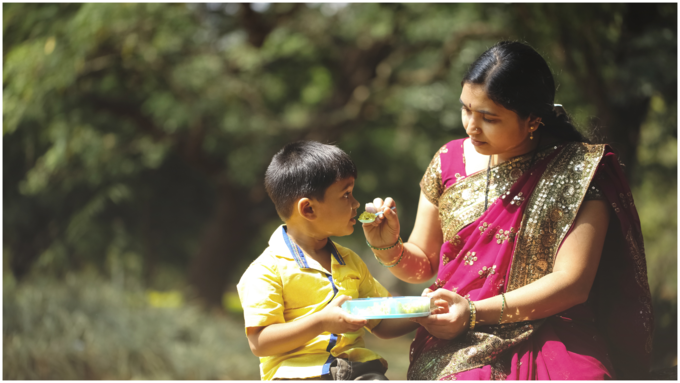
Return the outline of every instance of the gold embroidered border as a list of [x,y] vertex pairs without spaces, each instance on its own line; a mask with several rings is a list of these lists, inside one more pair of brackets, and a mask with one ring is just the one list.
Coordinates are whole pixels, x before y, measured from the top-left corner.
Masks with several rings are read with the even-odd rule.
[[464,336],[448,341],[440,341],[434,346],[413,360],[407,376],[407,380],[439,380],[449,375],[469,370],[493,363],[502,352],[520,343],[528,338],[545,320],[526,322],[489,326],[490,333],[477,331],[469,332]]
[[[461,229],[478,219],[484,211],[486,184],[486,171],[481,171],[471,175],[447,188],[439,198],[439,212],[444,241],[452,241]],[[519,177],[527,170],[530,165],[532,155],[524,155],[512,159],[492,168],[489,175],[490,180],[489,184],[488,201],[489,206],[498,198],[507,192]],[[538,153],[535,161],[539,161],[551,153],[556,148],[552,147]]]
[[436,206],[438,206],[440,197],[442,193],[443,188],[441,170],[441,165],[440,154],[448,152],[447,146],[443,145],[434,156],[427,168],[420,183],[421,189],[426,198]]
[[551,161],[528,201],[517,238],[507,291],[511,291],[528,284],[552,272],[555,257],[560,244],[566,235],[574,220],[604,152],[604,145],[592,145],[581,143],[570,143]]

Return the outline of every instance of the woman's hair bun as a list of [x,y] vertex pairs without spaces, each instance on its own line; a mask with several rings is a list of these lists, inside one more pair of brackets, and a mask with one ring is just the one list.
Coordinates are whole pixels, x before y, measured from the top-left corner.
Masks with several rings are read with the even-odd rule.
[[560,117],[562,115],[567,115],[567,113],[564,107],[560,104],[554,104],[553,109],[553,113],[554,113],[556,117]]

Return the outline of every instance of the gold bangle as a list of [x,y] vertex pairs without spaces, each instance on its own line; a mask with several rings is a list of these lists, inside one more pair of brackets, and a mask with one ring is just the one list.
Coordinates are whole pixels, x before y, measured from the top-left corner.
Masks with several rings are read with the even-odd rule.
[[392,264],[388,265],[387,264],[383,264],[378,257],[377,257],[374,252],[374,257],[375,257],[379,264],[385,267],[390,268],[395,266],[398,264],[399,264],[403,257],[405,251],[405,247],[402,243],[402,250],[400,256],[396,262]]
[[468,300],[470,311],[470,322],[469,329],[470,331],[474,330],[476,322],[476,308],[473,302],[469,299]]
[[401,237],[399,236],[397,241],[391,246],[383,248],[380,248],[372,246],[368,241],[367,239],[366,242],[367,244],[371,249],[376,250],[382,250],[380,251],[388,250],[398,245],[399,243],[403,243]]
[[504,310],[506,304],[506,300],[505,299],[504,293],[501,293],[502,299],[502,305],[501,312],[498,323],[500,325],[502,322]]

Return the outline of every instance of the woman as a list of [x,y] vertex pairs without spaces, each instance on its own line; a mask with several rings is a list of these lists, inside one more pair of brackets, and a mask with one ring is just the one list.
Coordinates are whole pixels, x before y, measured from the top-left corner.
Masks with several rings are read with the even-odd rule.
[[367,241],[379,262],[404,282],[421,283],[437,275],[436,282],[422,294],[434,297],[438,307],[431,317],[413,319],[421,325],[411,346],[408,379],[603,379],[644,378],[649,369],[653,318],[639,220],[630,191],[616,157],[606,145],[592,145],[574,128],[561,106],[554,105],[555,83],[545,60],[529,46],[516,42],[500,42],[474,61],[462,83],[462,120],[469,138],[451,141],[438,150],[421,182],[421,193],[415,225],[408,242],[402,243],[399,233],[399,221],[395,202],[390,198],[374,200],[374,207],[385,212],[376,222],[363,225]]

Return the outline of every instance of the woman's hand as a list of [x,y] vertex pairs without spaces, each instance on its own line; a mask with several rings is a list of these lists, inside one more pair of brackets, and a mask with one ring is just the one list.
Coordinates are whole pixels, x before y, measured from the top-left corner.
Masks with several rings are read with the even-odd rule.
[[468,301],[457,293],[441,288],[433,292],[426,288],[422,295],[432,297],[437,307],[429,317],[411,318],[411,320],[420,324],[432,335],[441,339],[452,339],[457,337],[465,331],[469,326],[469,320],[470,314]]
[[[391,197],[387,197],[384,201],[380,198],[376,198],[372,203],[366,203],[366,211],[376,213],[380,211],[385,211],[382,215],[378,216],[374,222],[370,223],[364,223],[362,226],[367,240],[373,247],[387,247],[391,246],[399,239],[400,227],[398,216],[396,210],[396,203]],[[390,209],[395,206],[395,210]]]

